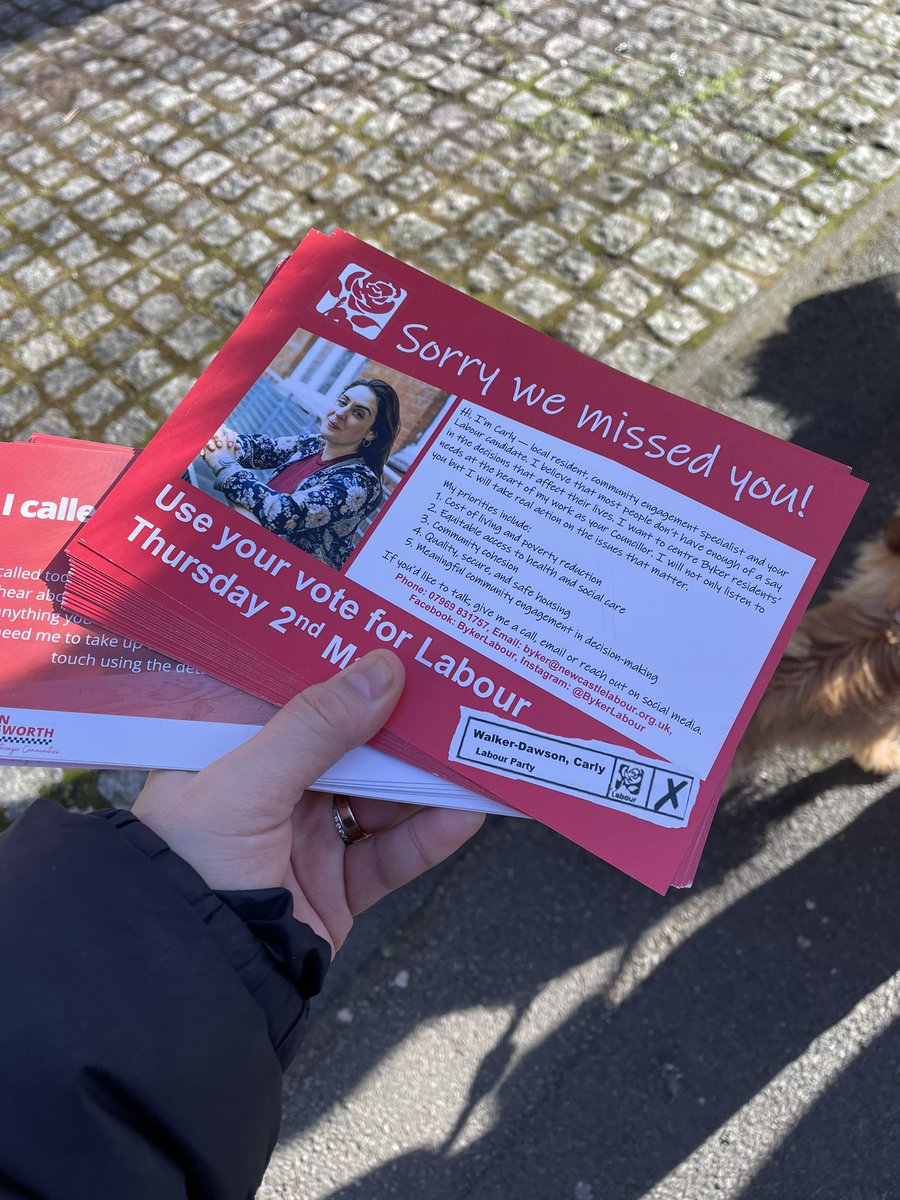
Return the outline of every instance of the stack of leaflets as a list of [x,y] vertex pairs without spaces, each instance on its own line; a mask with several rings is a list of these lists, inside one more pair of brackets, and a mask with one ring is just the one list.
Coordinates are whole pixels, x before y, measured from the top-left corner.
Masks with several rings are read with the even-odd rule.
[[[846,468],[592,361],[342,232],[309,235],[273,277],[248,315],[181,404],[70,543],[64,607],[116,636],[121,653],[138,642],[153,661],[193,668],[208,689],[214,679],[275,706],[377,647],[391,647],[406,663],[404,698],[373,745],[429,776],[537,819],[656,890],[691,883],[734,748],[865,489]],[[70,686],[99,665],[70,656]],[[11,486],[8,515],[22,508]]]
[[[65,546],[134,457],[134,450],[36,434],[26,443],[0,444],[3,484],[0,537],[0,638],[5,643],[0,660],[0,763],[10,765],[43,764],[80,767],[198,769],[248,739],[275,711],[272,705],[146,647],[131,638],[114,634],[60,607],[68,570]],[[361,792],[383,798],[509,814],[511,810],[366,746],[352,751],[317,783],[323,790],[350,795]]]

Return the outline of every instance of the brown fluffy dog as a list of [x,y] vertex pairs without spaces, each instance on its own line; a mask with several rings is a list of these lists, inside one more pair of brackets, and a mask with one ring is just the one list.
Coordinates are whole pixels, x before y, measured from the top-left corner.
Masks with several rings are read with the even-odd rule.
[[848,581],[830,595],[829,600],[805,613],[772,679],[738,749],[733,771],[739,774],[758,754],[778,746],[844,748],[866,770],[886,774],[900,768],[900,507],[888,521],[881,536],[862,547]]

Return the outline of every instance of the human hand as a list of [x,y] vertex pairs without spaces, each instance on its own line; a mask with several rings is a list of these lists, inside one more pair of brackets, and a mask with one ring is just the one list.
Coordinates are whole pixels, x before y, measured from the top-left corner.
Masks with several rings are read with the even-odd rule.
[[370,739],[386,721],[403,690],[404,674],[401,661],[389,651],[378,649],[326,682],[298,694],[249,741],[194,775],[182,772],[154,772],[134,806],[134,813],[196,870],[214,890],[286,887],[294,898],[294,915],[339,950],[357,915],[389,893],[445,859],[479,829],[484,815],[354,797],[353,811],[369,838],[347,847],[334,828],[331,795],[305,790],[346,752]]
[[212,469],[216,471],[227,463],[235,461],[239,451],[238,434],[227,426],[221,426],[200,451],[201,456]]

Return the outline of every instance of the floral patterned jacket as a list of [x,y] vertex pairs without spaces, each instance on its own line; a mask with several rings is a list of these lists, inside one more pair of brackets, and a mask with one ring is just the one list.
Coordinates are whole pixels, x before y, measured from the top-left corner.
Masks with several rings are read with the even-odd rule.
[[317,453],[323,447],[322,439],[316,436],[275,438],[263,435],[242,435],[238,437],[237,461],[223,466],[214,484],[234,506],[246,509],[265,527],[331,567],[341,569],[353,549],[360,524],[375,512],[383,497],[382,482],[361,458],[346,459],[332,466],[326,465],[302,482],[293,494],[285,494],[267,487],[250,471],[278,469]]

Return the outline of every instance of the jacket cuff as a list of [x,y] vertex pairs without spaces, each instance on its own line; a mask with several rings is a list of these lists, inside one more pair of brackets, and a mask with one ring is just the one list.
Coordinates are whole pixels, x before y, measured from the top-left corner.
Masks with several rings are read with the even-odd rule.
[[222,485],[235,476],[243,473],[246,469],[237,460],[233,459],[225,462],[214,473],[214,487],[219,490],[222,490]]
[[329,944],[294,917],[291,893],[282,888],[219,892],[211,890],[201,876],[131,812],[114,809],[90,814],[89,819],[106,820],[131,847],[147,857],[166,880],[194,910],[264,1012],[273,1048],[284,1071],[294,1056],[302,1039],[304,1018],[308,1017],[310,999],[319,993],[332,955]]

